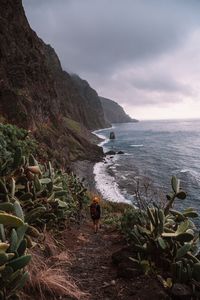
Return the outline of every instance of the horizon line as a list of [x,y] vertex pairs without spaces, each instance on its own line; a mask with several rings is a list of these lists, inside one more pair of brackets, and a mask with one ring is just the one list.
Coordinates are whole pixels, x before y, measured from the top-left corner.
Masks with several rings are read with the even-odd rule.
[[200,120],[200,117],[190,118],[192,117],[187,117],[183,118],[169,118],[155,119],[146,119],[132,118],[138,120],[139,122],[142,121],[163,121],[178,120]]

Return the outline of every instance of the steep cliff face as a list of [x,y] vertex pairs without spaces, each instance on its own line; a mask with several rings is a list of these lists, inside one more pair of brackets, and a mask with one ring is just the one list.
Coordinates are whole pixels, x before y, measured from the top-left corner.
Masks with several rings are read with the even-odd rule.
[[87,81],[82,79],[77,75],[71,75],[66,72],[62,70],[59,60],[53,48],[49,45],[45,45],[46,56],[47,60],[48,68],[54,80],[55,85],[58,98],[61,105],[62,112],[74,120],[82,124],[87,128],[91,130],[96,129],[102,128],[107,126],[104,115],[103,109],[99,98],[95,90],[91,88]]
[[119,104],[112,100],[106,98],[100,97],[100,98],[104,112],[105,118],[108,122],[113,123],[120,123],[133,122],[137,122],[137,120],[136,119],[132,119],[129,115],[127,115],[123,109]]
[[105,121],[104,113],[100,99],[96,91],[90,87],[89,83],[85,80],[81,79],[78,75],[72,74],[71,77],[75,85],[81,96],[84,100],[86,113],[82,115],[82,118],[87,127],[93,129],[95,124],[96,129],[97,128],[109,127],[112,125],[107,121]]
[[[85,128],[94,129],[105,127],[106,125],[101,105],[97,102],[98,110],[89,109],[88,100],[81,95],[70,75],[62,70],[59,60],[54,50],[43,42],[30,27],[27,20],[23,9],[21,0],[1,0],[0,5],[0,121],[5,120],[9,122],[25,128],[30,129],[37,138],[46,145],[50,155],[62,160],[77,159],[90,157],[92,160],[102,155],[102,150],[95,145],[89,142],[92,138]],[[93,115],[94,123],[92,119],[88,120],[87,116]],[[76,122],[80,123],[78,126]]]

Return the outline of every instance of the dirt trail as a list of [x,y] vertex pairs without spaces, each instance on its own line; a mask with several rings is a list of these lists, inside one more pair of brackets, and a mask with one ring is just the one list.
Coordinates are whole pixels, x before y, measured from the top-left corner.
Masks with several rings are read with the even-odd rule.
[[104,227],[96,234],[93,233],[91,225],[87,223],[82,225],[80,229],[71,232],[68,236],[68,242],[69,248],[74,254],[75,258],[69,271],[72,276],[76,281],[81,290],[90,294],[88,298],[90,300],[112,300],[116,299],[123,300],[146,300],[151,298],[155,300],[158,299],[166,299],[162,294],[162,290],[158,284],[154,279],[143,276],[131,280],[123,279],[117,276],[117,269],[113,266],[111,257],[114,252],[120,249],[124,246],[124,242],[118,232]]
[[74,279],[75,278],[81,290],[88,292],[92,295],[88,298],[93,300],[98,299],[110,300],[111,299],[120,299],[118,293],[119,292],[116,286],[116,271],[112,264],[111,256],[113,252],[117,251],[122,246],[122,242],[117,233],[113,231],[103,228],[101,228],[97,234],[94,234],[91,225],[92,224],[86,224],[82,225],[80,229],[73,233],[76,237],[75,243],[71,245],[71,249],[75,257],[70,272]]

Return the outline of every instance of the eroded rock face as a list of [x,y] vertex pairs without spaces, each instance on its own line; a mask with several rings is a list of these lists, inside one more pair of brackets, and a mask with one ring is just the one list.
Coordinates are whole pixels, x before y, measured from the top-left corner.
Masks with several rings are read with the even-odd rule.
[[137,122],[137,120],[136,119],[132,119],[129,115],[127,115],[123,109],[119,104],[112,100],[102,97],[100,97],[105,116],[105,119],[110,123],[122,123],[133,122]]
[[[25,15],[21,0],[1,0],[0,5],[0,118],[14,124],[31,130],[38,140],[42,141],[49,151],[50,155],[63,161],[71,159],[84,159],[88,157],[94,160],[103,155],[102,150],[88,140],[89,133],[85,134],[86,128],[93,129],[101,128],[106,126],[102,108],[97,99],[93,99],[94,105],[87,105],[87,102],[73,81],[70,75],[62,70],[60,62],[55,52],[51,46],[45,44],[30,27]],[[72,119],[80,123],[79,130],[74,126],[68,126],[70,119]]]
[[107,121],[105,121],[104,114],[104,113],[100,99],[97,93],[94,89],[90,87],[89,83],[85,80],[81,79],[78,75],[72,74],[71,77],[73,81],[75,86],[79,92],[82,98],[84,98],[85,107],[85,111],[86,113],[82,115],[82,118],[86,127],[91,129],[96,128],[100,128],[109,127],[112,125]]

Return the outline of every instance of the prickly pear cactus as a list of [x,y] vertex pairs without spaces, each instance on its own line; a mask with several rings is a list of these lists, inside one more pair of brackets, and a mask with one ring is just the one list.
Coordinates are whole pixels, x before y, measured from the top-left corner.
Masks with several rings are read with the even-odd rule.
[[132,208],[122,219],[122,229],[132,246],[135,253],[140,256],[141,259],[148,259],[150,263],[154,263],[160,267],[165,266],[166,270],[171,270],[174,282],[188,283],[193,277],[196,280],[200,281],[200,277],[198,274],[200,262],[198,258],[199,246],[199,232],[195,226],[191,219],[198,217],[198,215],[194,208],[188,208],[181,212],[173,210],[173,205],[176,199],[184,200],[186,198],[186,194],[180,187],[180,180],[173,176],[171,181],[172,191],[167,197],[168,201],[164,209],[157,206],[147,207],[145,212],[135,208]]
[[34,246],[38,238],[42,236],[42,231],[44,228],[51,229],[57,229],[64,228],[67,221],[79,219],[83,202],[87,201],[87,194],[83,184],[74,174],[68,174],[54,169],[51,163],[41,165],[31,153],[35,146],[34,142],[28,138],[28,131],[9,125],[4,125],[0,124],[0,276],[1,280],[0,285],[0,299],[6,299],[14,294],[25,285],[29,275],[26,271],[26,265],[30,263],[31,257],[27,252],[27,248]]
[[26,232],[29,224],[24,223],[22,209],[18,201],[15,209],[15,202],[13,205],[13,214],[5,212],[1,209],[0,216],[0,275],[1,279],[0,292],[2,299],[7,299],[12,295],[16,294],[26,283],[29,277],[28,272],[24,270],[26,266],[30,261],[32,256],[27,254],[27,247]]

